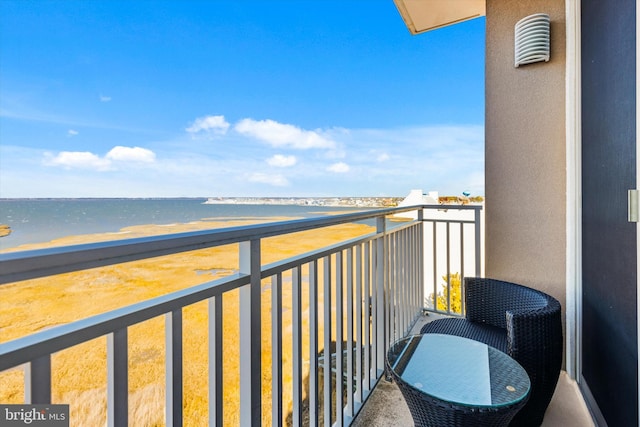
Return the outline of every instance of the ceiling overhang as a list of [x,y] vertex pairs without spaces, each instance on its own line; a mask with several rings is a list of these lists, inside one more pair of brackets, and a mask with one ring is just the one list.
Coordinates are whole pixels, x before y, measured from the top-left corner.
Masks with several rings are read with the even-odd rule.
[[451,25],[482,16],[486,15],[486,0],[394,0],[395,3],[407,27],[412,34],[416,34]]

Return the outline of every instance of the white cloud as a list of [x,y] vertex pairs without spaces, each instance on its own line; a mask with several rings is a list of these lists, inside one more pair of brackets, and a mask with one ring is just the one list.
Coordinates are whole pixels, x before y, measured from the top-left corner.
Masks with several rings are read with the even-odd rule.
[[75,136],[79,134],[79,132],[73,129],[69,129],[67,132],[67,135],[70,136]]
[[235,130],[241,134],[255,138],[264,141],[274,147],[288,147],[296,149],[309,149],[313,148],[326,149],[332,149],[336,145],[334,141],[321,135],[316,131],[305,130],[292,125],[279,123],[270,119],[257,121],[249,118],[239,121],[235,126]]
[[99,98],[101,102],[109,102],[113,99],[109,96],[100,95]]
[[379,162],[384,162],[389,160],[390,158],[390,156],[386,153],[382,153],[378,155],[376,159]]
[[139,147],[132,147],[116,146],[109,151],[106,156],[106,159],[110,160],[119,161],[134,162],[151,163],[155,162],[156,156],[153,151]]
[[113,148],[103,157],[90,152],[78,152],[64,151],[60,152],[56,155],[49,153],[45,153],[44,165],[62,167],[66,169],[86,169],[100,171],[114,170],[114,162],[123,162],[152,163],[156,161],[156,156],[153,151],[139,147],[129,147],[117,146]]
[[[152,146],[162,150],[153,163],[143,163],[143,159],[152,160],[153,154],[135,149],[134,143],[127,143],[127,149],[117,149],[112,145],[100,150],[88,146],[75,152],[52,148],[46,158],[42,149],[28,149],[0,144],[0,157],[4,166],[0,170],[0,182],[7,183],[7,197],[77,197],[199,196],[273,196],[388,195],[403,196],[414,188],[454,195],[468,190],[474,195],[482,195],[484,191],[484,130],[482,126],[426,126],[420,127],[380,129],[351,129],[347,132],[336,128],[322,129],[322,136],[336,142],[336,149],[304,150],[277,149],[236,132],[226,132],[224,149],[208,144],[189,144],[190,135],[185,132],[175,140],[163,141],[157,138]],[[61,129],[63,138],[68,129],[86,129],[70,123]],[[339,148],[347,157],[335,158],[328,155]],[[292,153],[296,164],[285,168]],[[148,148],[148,144],[139,142],[138,146]]]
[[279,167],[289,167],[295,165],[297,161],[296,157],[292,155],[288,156],[277,154],[268,159],[267,158],[267,162],[270,166]]
[[280,187],[290,185],[287,179],[281,175],[277,174],[254,173],[249,176],[248,181],[253,182],[267,184],[275,186],[280,186]]
[[207,133],[219,134],[222,135],[226,133],[230,125],[225,119],[223,115],[217,115],[215,116],[207,116],[198,118],[188,127],[184,130],[192,134],[195,134],[203,131]]
[[333,164],[328,167],[327,166],[327,171],[335,173],[345,173],[349,171],[350,169],[349,165],[343,162],[339,162]]
[[55,156],[51,156],[45,159],[45,164],[53,166],[59,166],[68,169],[86,169],[102,171],[109,170],[111,166],[111,163],[108,159],[102,158],[90,152],[76,152],[62,151]]

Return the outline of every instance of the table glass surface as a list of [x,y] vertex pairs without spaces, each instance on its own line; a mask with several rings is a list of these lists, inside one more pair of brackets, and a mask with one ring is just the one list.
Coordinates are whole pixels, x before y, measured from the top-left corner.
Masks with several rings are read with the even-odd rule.
[[525,370],[513,359],[503,352],[479,342],[457,336],[438,334],[425,334],[406,337],[393,344],[387,354],[387,360],[390,367],[399,378],[409,385],[435,398],[460,405],[490,407],[499,407],[514,404],[526,397],[530,388],[530,380]]

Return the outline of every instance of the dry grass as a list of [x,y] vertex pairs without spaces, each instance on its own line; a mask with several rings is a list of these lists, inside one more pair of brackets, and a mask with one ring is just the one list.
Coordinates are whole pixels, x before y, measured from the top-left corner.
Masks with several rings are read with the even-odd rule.
[[[4,342],[48,328],[132,304],[226,275],[238,268],[238,245],[214,248],[5,285],[0,288],[0,341]],[[71,426],[104,426],[106,418],[106,341],[105,337],[56,353],[52,359],[53,403],[69,403],[71,407]],[[129,360],[130,422],[137,426],[164,426],[165,354],[164,318],[156,318],[128,328]],[[184,424],[191,426],[205,425],[208,417],[208,363],[207,302],[202,302],[183,309],[184,381]],[[225,425],[237,425],[239,417],[239,381],[238,358],[239,351],[238,292],[234,291],[223,296],[223,340],[224,344],[223,379]],[[360,224],[346,224],[315,231],[304,232],[262,240],[262,263],[268,263],[371,232],[373,227]],[[244,221],[204,222],[166,226],[133,227],[123,230],[126,234],[112,234],[72,237],[52,242],[57,245],[239,225],[259,222],[255,218]],[[263,395],[263,416],[265,424],[270,424],[271,366],[270,318],[271,298],[270,282],[264,282],[262,295]],[[291,287],[286,281],[283,290],[283,357],[285,416],[291,404]],[[0,403],[21,403],[24,398],[22,369],[14,369],[0,373]],[[322,311],[322,293],[319,297],[319,324],[323,326]],[[303,290],[303,310],[306,314],[308,294]],[[303,342],[303,358],[308,359],[308,342]],[[303,318],[303,330],[308,330],[308,318]]]

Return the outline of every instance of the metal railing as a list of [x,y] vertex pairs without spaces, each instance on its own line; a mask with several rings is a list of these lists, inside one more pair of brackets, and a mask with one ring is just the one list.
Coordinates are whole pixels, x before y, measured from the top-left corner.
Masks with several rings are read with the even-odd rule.
[[[434,219],[422,213],[441,210],[443,206],[415,206],[404,208],[393,208],[325,217],[30,251],[0,254],[0,284],[14,282],[234,243],[239,243],[239,271],[229,276],[0,344],[0,371],[24,365],[25,403],[52,403],[51,360],[54,353],[100,337],[107,336],[107,423],[111,426],[126,426],[129,422],[129,364],[128,331],[131,326],[158,316],[164,316],[166,344],[165,369],[165,422],[169,427],[183,424],[183,309],[200,301],[208,301],[208,425],[222,425],[225,418],[223,411],[223,295],[234,290],[239,290],[240,346],[239,361],[240,425],[284,424],[301,425],[307,418],[310,425],[349,425],[384,371],[384,357],[389,344],[407,334],[418,315],[425,309],[444,311],[438,300],[437,278],[445,261],[447,278],[456,267],[463,275],[471,263],[477,275],[481,265],[480,206],[455,206],[448,209],[471,211],[471,219]],[[371,219],[377,224],[374,233],[267,265],[261,264],[261,242],[265,238]],[[290,332],[283,325],[283,283],[291,280],[292,304],[291,329],[292,384],[283,384],[283,334]],[[262,333],[266,321],[270,332],[271,367],[265,366],[260,357],[264,349]],[[268,313],[260,306],[264,281],[270,283],[271,299]],[[390,223],[388,216],[414,211],[416,220]],[[271,370],[270,393],[263,391],[262,372]],[[451,282],[447,280],[445,312],[451,312]],[[291,387],[291,404],[282,401],[285,387]],[[452,256],[455,252],[452,233],[460,245],[458,256]],[[444,230],[446,253],[443,258],[441,226]],[[473,248],[473,261],[468,256],[469,239]],[[470,224],[474,229],[472,233],[464,231]],[[306,298],[307,309],[303,310],[303,294]],[[434,291],[425,297],[425,287]]]

